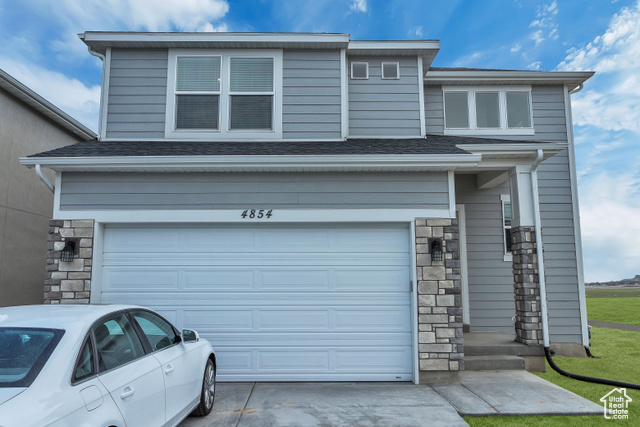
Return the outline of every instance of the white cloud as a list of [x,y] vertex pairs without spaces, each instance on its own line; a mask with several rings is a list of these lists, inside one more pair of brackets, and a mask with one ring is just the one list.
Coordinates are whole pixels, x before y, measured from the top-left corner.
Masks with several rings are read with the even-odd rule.
[[542,65],[542,62],[540,61],[534,61],[527,66],[528,69],[533,70],[540,70]]
[[4,70],[22,83],[71,116],[91,129],[97,132],[97,122],[101,89],[99,85],[87,86],[75,78],[71,78],[61,73],[48,70],[36,64],[31,63],[0,56],[0,64]]
[[555,40],[559,39],[558,30],[558,25],[554,20],[558,13],[558,8],[557,1],[555,0],[552,3],[539,6],[535,19],[530,23],[529,28],[535,29],[530,35],[530,39],[533,40],[536,46],[540,44],[548,38]]
[[635,7],[623,9],[612,18],[609,27],[603,35],[599,36],[582,48],[571,50],[565,60],[556,67],[562,71],[585,70],[594,70],[598,73],[586,85],[587,90],[573,97],[574,122],[578,125],[590,125],[609,130],[629,130],[640,134],[640,77],[637,72],[640,68],[640,0]]
[[640,179],[637,174],[630,173],[614,176],[606,172],[602,172],[581,183],[580,188],[581,221],[585,266],[585,278],[586,282],[614,280],[631,277],[639,273],[640,245]]
[[368,9],[367,0],[351,0],[350,9],[356,12],[359,12],[366,13]]
[[510,50],[511,53],[516,53],[520,51],[522,47],[520,44],[515,44]]
[[410,38],[411,37],[423,37],[423,26],[417,26],[415,27],[411,27],[408,34]]

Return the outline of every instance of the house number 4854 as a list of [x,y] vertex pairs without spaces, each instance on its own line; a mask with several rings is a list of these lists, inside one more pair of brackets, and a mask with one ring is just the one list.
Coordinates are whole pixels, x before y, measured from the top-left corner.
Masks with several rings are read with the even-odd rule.
[[263,209],[259,210],[252,209],[250,210],[244,210],[240,216],[244,219],[248,218],[253,219],[260,219],[267,218],[267,219],[271,218],[272,214],[272,209],[267,210]]

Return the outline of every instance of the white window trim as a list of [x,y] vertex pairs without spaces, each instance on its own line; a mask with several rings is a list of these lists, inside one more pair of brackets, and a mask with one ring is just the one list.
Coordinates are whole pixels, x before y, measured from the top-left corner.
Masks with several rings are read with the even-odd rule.
[[[165,139],[194,139],[199,140],[226,139],[249,140],[282,139],[282,117],[283,75],[282,71],[283,57],[282,50],[244,50],[177,49],[170,49],[168,59],[166,117],[165,124]],[[221,85],[220,92],[215,92],[220,96],[218,130],[182,129],[176,129],[176,94],[177,60],[178,56],[203,56],[210,57],[217,56],[221,57]],[[273,130],[230,130],[230,97],[234,94],[230,90],[230,59],[234,57],[249,58],[268,57],[274,59],[274,92],[256,93],[262,95],[270,95],[274,96],[273,117]],[[214,94],[214,92],[202,92],[208,94]],[[250,92],[242,92],[243,96]],[[197,91],[188,91],[193,94]]]
[[[367,62],[351,62],[350,71],[350,79],[353,80],[368,80],[369,78],[369,63]],[[354,77],[353,70],[353,66],[356,65],[365,65],[366,71],[366,77]]]
[[[400,78],[400,71],[399,62],[382,62],[381,65],[381,71],[382,79],[385,80],[399,80]],[[385,77],[384,68],[385,65],[395,65],[396,67],[396,77]]]
[[[531,86],[443,86],[443,112],[445,111],[446,93],[457,92],[467,93],[468,117],[469,128],[446,128],[446,119],[445,117],[444,135],[473,135],[480,136],[484,135],[488,136],[493,135],[535,135],[533,117],[532,94],[532,90]],[[476,92],[484,93],[493,92],[497,92],[499,97],[499,104],[500,124],[500,128],[477,128],[476,103]],[[506,96],[507,92],[528,92],[529,96],[529,108],[531,127],[525,128],[508,128]]]
[[[502,194],[500,195],[501,205],[501,216],[502,220],[501,227],[502,231],[503,251],[503,260],[505,261],[512,262],[513,258],[512,252],[507,252],[506,239],[506,232],[511,229],[511,225],[510,227],[505,226],[505,214],[504,216],[505,208],[505,203],[511,203],[510,195]],[[512,210],[513,213],[513,207]]]

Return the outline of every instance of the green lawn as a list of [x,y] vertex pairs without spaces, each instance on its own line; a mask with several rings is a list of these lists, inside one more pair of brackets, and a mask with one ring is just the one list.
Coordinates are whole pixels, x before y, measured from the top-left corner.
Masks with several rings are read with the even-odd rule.
[[[640,383],[640,332],[627,331],[594,327],[592,331],[591,349],[593,354],[602,359],[575,358],[562,358],[558,357],[554,359],[557,365],[568,372],[584,375],[635,383]],[[481,426],[595,426],[620,424],[629,425],[640,425],[640,391],[627,389],[627,393],[633,400],[630,405],[630,416],[628,421],[605,420],[603,416],[556,417],[465,417],[465,421],[472,427]],[[563,376],[554,371],[547,365],[547,372],[542,374],[535,374],[542,378],[599,404],[599,399],[607,393],[612,390],[612,386],[591,383],[574,380]]]
[[589,297],[587,300],[587,313],[588,319],[636,325],[640,325],[640,297],[601,297],[593,298]]
[[586,289],[586,296],[588,299],[593,298],[612,298],[635,297],[640,297],[640,288],[612,288],[602,287],[600,288],[592,288]]

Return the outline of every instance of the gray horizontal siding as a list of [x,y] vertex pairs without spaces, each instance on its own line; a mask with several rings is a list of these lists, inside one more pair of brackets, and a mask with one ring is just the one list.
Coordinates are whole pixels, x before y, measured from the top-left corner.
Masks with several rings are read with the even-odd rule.
[[[508,181],[492,189],[477,190],[475,175],[456,175],[456,202],[465,205],[466,217],[468,272],[471,326],[471,330],[495,330],[513,333],[514,297],[513,291],[512,264],[503,260],[502,221],[500,194],[510,194]],[[573,212],[567,151],[565,151],[541,163],[539,170],[540,208],[544,249],[550,336],[552,342],[568,342],[581,343],[581,325]]]
[[[417,58],[367,57],[352,57],[349,62],[369,62],[369,80],[354,80],[348,79],[349,103],[349,136],[420,136],[419,82]],[[400,80],[382,80],[381,62],[400,62]]]
[[549,327],[552,342],[582,342],[576,255],[575,248],[574,223],[572,204],[571,187],[568,152],[565,150],[540,164],[538,177],[539,181],[540,209],[544,247],[545,273],[549,306]]
[[470,324],[471,331],[498,331],[511,334],[515,333],[513,317],[515,313],[512,267],[511,261],[504,261],[503,254],[504,249],[503,240],[501,194],[509,194],[509,186],[506,182],[492,189],[478,190],[476,184],[476,175],[456,175],[456,202],[465,206],[466,225]]
[[283,139],[341,138],[341,112],[340,51],[314,51],[284,50],[283,58]]
[[214,209],[279,208],[283,209],[396,208],[448,208],[448,193],[447,174],[443,172],[431,173],[274,173],[261,174],[251,173],[145,173],[63,173],[60,210],[149,210],[172,209],[189,210]]
[[[532,86],[532,93],[533,120],[535,135],[522,136],[502,135],[486,136],[514,140],[530,140],[556,142],[567,142],[564,96],[564,88],[559,85],[544,85],[542,86]],[[443,92],[441,86],[425,86],[425,120],[427,133],[440,135],[444,134]]]
[[113,49],[111,55],[106,134],[108,138],[163,138],[165,128],[168,50],[158,49]]

